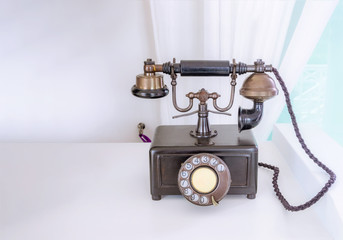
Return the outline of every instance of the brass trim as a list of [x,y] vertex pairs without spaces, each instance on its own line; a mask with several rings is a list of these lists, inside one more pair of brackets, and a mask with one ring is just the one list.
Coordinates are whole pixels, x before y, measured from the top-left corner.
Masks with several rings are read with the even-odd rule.
[[160,89],[164,87],[163,76],[159,74],[141,74],[136,76],[136,86],[138,89],[145,90],[153,90]]

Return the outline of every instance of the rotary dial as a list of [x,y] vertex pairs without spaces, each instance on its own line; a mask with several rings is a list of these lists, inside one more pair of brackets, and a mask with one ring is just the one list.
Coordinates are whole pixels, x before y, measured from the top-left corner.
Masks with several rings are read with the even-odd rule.
[[201,153],[192,156],[185,161],[179,171],[178,178],[178,184],[180,192],[186,199],[194,204],[203,206],[216,205],[221,200],[222,200],[229,190],[231,182],[231,177],[229,169],[223,160],[214,155],[206,153]]

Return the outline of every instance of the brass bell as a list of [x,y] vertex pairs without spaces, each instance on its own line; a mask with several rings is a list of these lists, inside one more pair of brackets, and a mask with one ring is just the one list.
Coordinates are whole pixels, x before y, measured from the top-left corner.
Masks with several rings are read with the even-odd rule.
[[246,98],[262,102],[271,98],[277,95],[278,93],[278,89],[276,88],[274,80],[267,74],[265,73],[253,73],[245,80],[240,91],[240,94]]
[[144,73],[136,76],[136,85],[133,86],[131,90],[133,95],[143,98],[160,98],[166,96],[169,92],[169,91],[163,80],[163,75],[155,73],[155,64],[151,59],[147,59],[147,61],[145,61],[144,68]]

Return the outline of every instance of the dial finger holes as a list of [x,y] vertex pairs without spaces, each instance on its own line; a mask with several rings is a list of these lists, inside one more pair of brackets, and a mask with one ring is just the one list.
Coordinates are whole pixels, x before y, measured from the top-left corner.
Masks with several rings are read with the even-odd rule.
[[216,167],[217,171],[222,172],[225,170],[225,166],[222,164],[220,164]]
[[199,195],[197,194],[192,194],[191,199],[192,201],[197,202],[199,199]]
[[194,157],[192,161],[193,164],[196,165],[200,164],[200,159],[198,157]]
[[192,190],[190,188],[186,188],[184,191],[184,193],[186,196],[190,196],[192,194]]
[[206,204],[209,202],[208,198],[206,196],[202,196],[200,199],[200,203],[205,205]]
[[201,159],[202,163],[208,163],[209,161],[209,157],[205,155],[206,156],[202,156]]
[[191,170],[193,167],[191,163],[186,163],[185,166],[186,171],[187,170]]
[[186,171],[182,171],[180,175],[181,175],[182,178],[187,178],[188,176],[188,172]]
[[181,187],[185,187],[183,188],[188,187],[189,184],[187,180],[182,180],[180,183]]
[[218,164],[218,160],[214,158],[213,157],[210,161],[210,165],[213,166],[217,165]]

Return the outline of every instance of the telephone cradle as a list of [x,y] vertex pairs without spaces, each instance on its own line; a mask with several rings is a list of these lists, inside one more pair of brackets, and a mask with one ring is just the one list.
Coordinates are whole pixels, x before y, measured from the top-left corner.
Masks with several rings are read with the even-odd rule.
[[181,165],[191,156],[201,153],[208,153],[217,156],[223,160],[227,166],[231,174],[232,181],[228,194],[246,194],[248,199],[254,199],[257,191],[257,175],[258,149],[253,135],[251,131],[246,131],[239,133],[237,125],[212,125],[212,130],[217,130],[218,134],[213,140],[213,145],[196,146],[194,143],[194,138],[188,133],[196,127],[189,125],[179,125],[169,126],[158,126],[150,149],[150,172],[151,194],[153,200],[160,200],[163,195],[181,195],[178,185],[178,175]]

